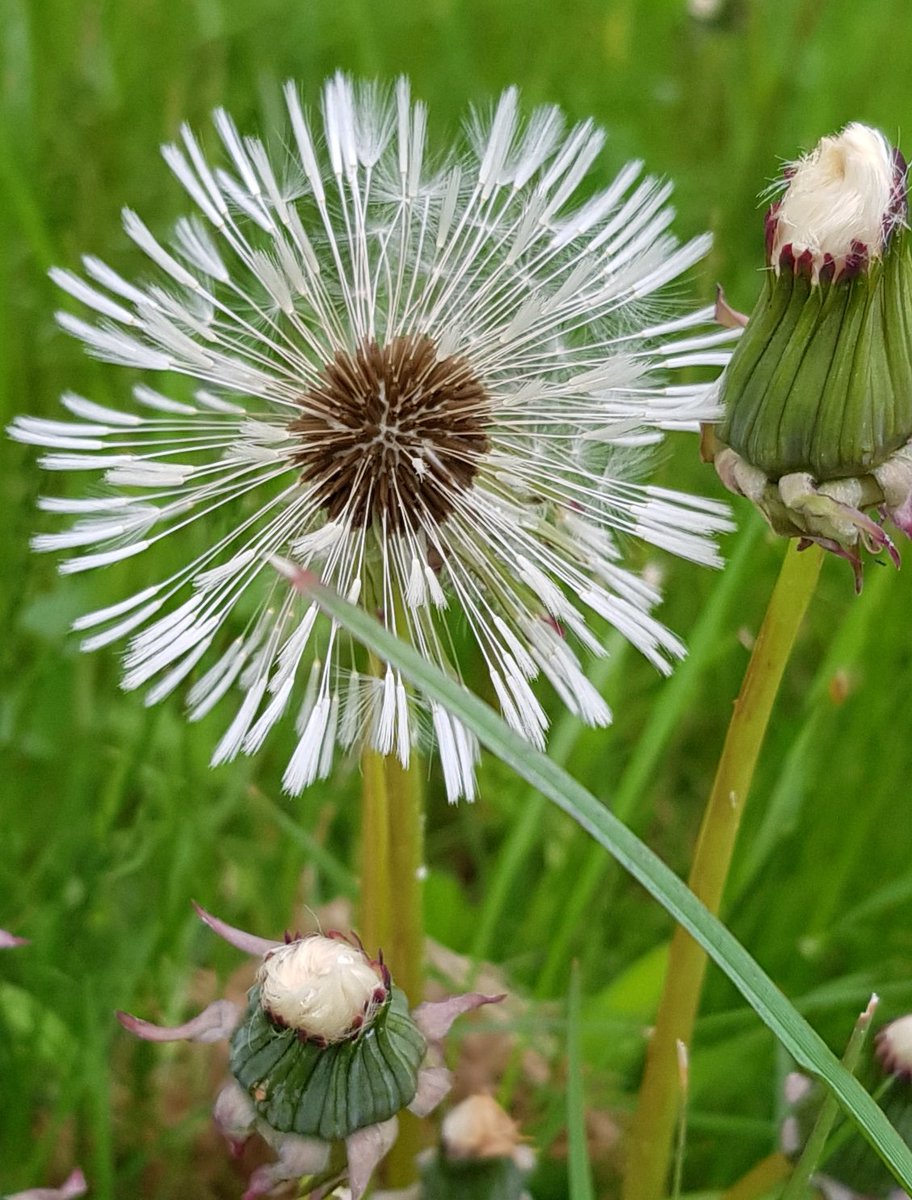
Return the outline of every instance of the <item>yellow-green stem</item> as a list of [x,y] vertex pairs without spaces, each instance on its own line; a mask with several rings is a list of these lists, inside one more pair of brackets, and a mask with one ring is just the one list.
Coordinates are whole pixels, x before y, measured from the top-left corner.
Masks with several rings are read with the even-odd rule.
[[387,952],[392,940],[391,892],[390,881],[389,808],[384,757],[372,749],[367,749],[362,756],[361,881],[361,906],[358,923],[358,932],[368,952],[374,956],[380,948]]
[[[423,1000],[424,962],[423,889],[424,818],[421,762],[413,752],[408,767],[403,768],[396,758],[368,750],[363,754],[362,829],[362,878],[359,929],[366,948],[372,955],[381,949],[396,984],[405,992],[412,1007]],[[385,1182],[391,1187],[407,1187],[416,1177],[415,1159],[423,1145],[421,1123],[405,1111],[399,1115],[399,1136],[384,1164]]]
[[775,1152],[754,1165],[745,1175],[723,1193],[721,1200],[757,1200],[768,1195],[789,1177],[792,1169],[790,1161],[780,1152]]
[[[690,888],[714,914],[718,914],[732,858],[737,834],[770,714],[797,633],[816,585],[823,554],[815,545],[800,554],[793,543],[788,549],[736,701],[713,786],[703,818],[689,880]],[[707,960],[704,951],[679,927],[672,940],[663,994],[650,1043],[629,1144],[623,1200],[661,1200],[665,1189],[679,1100],[676,1042],[690,1046]]]
[[424,979],[423,878],[424,820],[421,766],[414,754],[406,769],[393,756],[385,759],[389,822],[389,851],[390,873],[394,888],[392,903],[393,912],[388,958],[396,982],[406,993],[413,1006],[423,999]]

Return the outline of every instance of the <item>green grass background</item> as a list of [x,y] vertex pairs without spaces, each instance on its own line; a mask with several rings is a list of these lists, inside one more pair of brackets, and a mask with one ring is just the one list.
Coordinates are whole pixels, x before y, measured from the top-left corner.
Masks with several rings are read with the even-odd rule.
[[[691,282],[692,295],[706,301],[718,278],[737,308],[752,305],[762,264],[762,213],[756,198],[782,161],[852,118],[877,124],[901,144],[912,108],[912,12],[906,0],[737,0],[718,23],[694,21],[681,0],[387,0],[271,0],[258,4],[236,0],[3,0],[0,25],[0,403],[4,424],[19,411],[54,416],[65,387],[115,405],[127,395],[128,372],[93,363],[51,320],[60,299],[45,273],[90,251],[130,275],[144,267],[119,227],[119,208],[129,203],[160,233],[188,206],[156,151],[186,118],[211,142],[208,111],[225,103],[243,129],[281,129],[280,83],[292,76],[312,104],[332,68],[385,77],[408,72],[440,142],[457,129],[467,101],[488,102],[508,83],[520,83],[526,104],[559,102],[575,120],[593,114],[611,134],[596,175],[605,180],[634,155],[675,181],[680,235],[713,229],[716,249]],[[205,1130],[218,1072],[207,1049],[174,1052],[128,1044],[111,1016],[117,1006],[175,1020],[194,1009],[240,961],[194,920],[189,897],[262,934],[279,932],[300,908],[355,894],[356,766],[293,801],[279,793],[291,740],[280,732],[258,757],[210,771],[207,763],[226,710],[188,728],[177,696],[152,711],[119,690],[116,652],[81,656],[66,628],[78,613],[124,596],[154,565],[134,560],[95,577],[57,578],[52,560],[29,555],[28,536],[43,526],[34,496],[81,482],[40,478],[28,448],[0,445],[0,529],[3,687],[0,709],[0,923],[34,942],[0,958],[0,1192],[58,1178],[80,1161],[99,1200],[236,1197],[242,1186]],[[912,1005],[912,576],[871,563],[863,596],[854,598],[847,566],[830,562],[782,692],[743,829],[726,913],[735,933],[836,1048],[873,988],[892,1012]],[[669,921],[565,819],[547,809],[494,762],[485,761],[477,804],[448,809],[436,773],[430,775],[428,928],[443,944],[497,962],[528,1007],[516,1009],[515,1036],[539,1056],[534,1076],[508,1064],[503,1094],[517,1103],[545,1157],[534,1188],[541,1200],[567,1196],[562,1162],[564,1005],[573,958],[580,960],[580,1034],[599,1194],[614,1195],[617,1167],[609,1130],[629,1110],[659,989]],[[783,551],[742,505],[722,575],[661,558],[668,598],[662,615],[692,646],[688,663],[668,682],[620,648],[599,680],[618,717],[609,734],[585,732],[556,712],[553,752],[683,873],[732,704]],[[711,972],[693,1058],[686,1188],[717,1190],[775,1147],[783,1062],[771,1038],[718,974]],[[694,438],[679,437],[658,466],[662,482],[720,495],[713,473],[698,462]]]

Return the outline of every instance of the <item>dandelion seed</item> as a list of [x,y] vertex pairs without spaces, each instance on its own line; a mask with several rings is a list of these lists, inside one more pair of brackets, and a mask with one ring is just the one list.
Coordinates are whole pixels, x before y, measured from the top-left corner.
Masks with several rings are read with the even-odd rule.
[[92,256],[83,260],[87,279],[57,270],[57,284],[97,314],[95,324],[62,312],[59,323],[100,359],[170,374],[173,396],[144,385],[134,389],[135,410],[123,414],[78,396],[64,396],[72,422],[19,418],[11,435],[44,448],[46,469],[101,472],[102,487],[85,502],[42,501],[43,508],[78,514],[71,532],[36,538],[35,549],[80,551],[61,565],[66,573],[112,564],[179,537],[187,543],[186,564],[154,587],[77,622],[90,649],[127,637],[124,684],[156,702],[199,669],[190,686],[191,717],[202,717],[230,690],[241,691],[240,707],[214,752],[215,763],[257,749],[278,720],[292,721],[300,738],[283,782],[294,793],[330,771],[334,746],[368,745],[406,761],[421,730],[437,733],[449,799],[473,794],[477,745],[461,724],[432,705],[424,722],[394,667],[372,680],[356,648],[275,573],[273,559],[290,560],[378,613],[388,627],[449,673],[459,675],[444,622],[457,611],[475,639],[508,722],[532,742],[542,744],[547,719],[528,682],[543,673],[583,720],[604,724],[610,714],[583,674],[573,643],[599,651],[586,619],[593,613],[608,621],[663,670],[683,647],[649,612],[657,596],[620,565],[619,539],[626,534],[705,565],[718,562],[712,536],[727,526],[724,508],[642,484],[643,457],[664,432],[716,416],[712,388],[664,382],[657,371],[725,363],[731,330],[705,332],[710,310],[672,316],[659,291],[704,255],[705,237],[680,246],[668,233],[667,188],[630,163],[604,192],[581,199],[577,190],[605,140],[589,121],[566,130],[559,110],[541,107],[522,123],[515,88],[503,94],[491,119],[472,115],[468,143],[441,160],[427,151],[425,110],[401,80],[390,94],[336,75],[323,89],[322,128],[304,112],[294,86],[285,88],[294,157],[277,172],[259,139],[241,136],[226,112],[215,116],[230,166],[211,168],[189,128],[163,154],[201,213],[178,223],[168,247],[130,210],[123,215],[126,232],[154,265],[155,282],[129,283]]

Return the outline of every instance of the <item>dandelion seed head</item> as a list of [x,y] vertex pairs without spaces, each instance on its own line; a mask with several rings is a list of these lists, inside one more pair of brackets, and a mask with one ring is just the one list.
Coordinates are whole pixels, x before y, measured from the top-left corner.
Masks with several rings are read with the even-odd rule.
[[368,658],[273,569],[277,560],[318,572],[325,583],[364,606],[450,676],[460,677],[447,622],[456,614],[474,641],[506,720],[534,745],[544,745],[548,719],[533,685],[544,674],[570,709],[594,725],[609,721],[609,708],[586,677],[576,649],[602,650],[595,620],[613,623],[661,670],[682,648],[651,613],[658,595],[622,565],[629,536],[698,562],[715,563],[714,535],[729,527],[724,506],[648,486],[644,461],[666,432],[717,417],[713,390],[703,384],[668,380],[679,369],[724,366],[733,331],[709,329],[710,310],[677,312],[666,290],[707,251],[705,237],[680,245],[670,233],[669,187],[630,163],[600,192],[581,192],[606,139],[590,120],[569,127],[556,107],[537,108],[524,120],[516,89],[507,90],[490,113],[470,116],[467,139],[447,156],[432,155],[427,111],[401,79],[392,90],[335,76],[324,85],[320,116],[306,113],[294,84],[285,88],[291,150],[278,159],[221,110],[214,116],[223,158],[211,165],[188,126],[163,155],[197,208],[164,242],[130,209],[123,228],[152,267],[151,282],[130,282],[91,255],[83,260],[85,276],[58,269],[53,278],[94,320],[63,311],[59,324],[102,360],[163,374],[133,390],[133,405],[122,411],[67,393],[68,421],[19,418],[11,435],[43,449],[42,467],[96,474],[100,483],[86,500],[43,499],[44,510],[77,517],[70,531],[36,537],[37,550],[74,552],[60,567],[67,574],[151,553],[166,538],[186,547],[183,565],[138,594],[78,620],[88,650],[126,639],[125,687],[143,689],[150,704],[186,684],[191,719],[199,719],[233,694],[240,698],[212,757],[215,764],[258,749],[280,721],[298,736],[283,784],[293,794],[330,772],[335,749],[375,748],[406,763],[419,739],[436,739],[448,798],[473,797],[479,745],[459,720],[410,691],[394,666],[371,677]]
[[353,527],[377,524],[396,533],[418,531],[424,521],[440,525],[454,509],[453,493],[469,489],[488,444],[484,425],[492,405],[466,358],[439,358],[434,342],[426,336],[397,337],[382,347],[373,341],[351,353],[337,350],[333,361],[322,369],[320,384],[301,398],[301,413],[288,428],[300,441],[293,460],[302,467],[302,479],[331,521],[342,520]]

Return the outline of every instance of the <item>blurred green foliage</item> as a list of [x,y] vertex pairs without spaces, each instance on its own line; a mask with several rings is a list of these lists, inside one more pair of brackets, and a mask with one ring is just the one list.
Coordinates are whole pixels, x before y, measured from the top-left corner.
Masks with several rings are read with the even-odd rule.
[[[0,407],[5,422],[21,410],[53,417],[66,387],[114,405],[128,396],[128,372],[94,363],[52,323],[59,300],[45,270],[93,252],[129,274],[143,269],[118,220],[127,203],[160,233],[187,203],[156,152],[186,118],[209,140],[208,111],[224,103],[242,126],[281,135],[280,83],[292,76],[312,104],[328,71],[411,76],[439,139],[456,129],[469,101],[486,104],[508,83],[520,83],[526,103],[559,102],[575,120],[593,114],[611,133],[595,183],[635,156],[675,181],[681,236],[710,227],[718,239],[691,292],[705,302],[719,278],[736,308],[752,305],[762,264],[761,191],[782,162],[851,118],[877,124],[901,144],[912,95],[909,0],[733,0],[714,21],[693,18],[682,0],[387,0],[5,0],[0,35]],[[241,1183],[207,1129],[207,1106],[219,1074],[207,1049],[169,1053],[126,1044],[111,1016],[117,1006],[175,1019],[196,1007],[239,962],[194,920],[190,896],[244,926],[273,934],[335,897],[355,895],[356,765],[293,801],[279,794],[291,733],[277,733],[259,757],[209,771],[208,755],[226,719],[224,709],[188,728],[177,696],[152,711],[119,690],[116,653],[81,656],[66,628],[77,613],[118,599],[147,577],[148,564],[128,561],[98,576],[59,581],[51,561],[28,552],[38,489],[80,488],[80,480],[42,480],[27,447],[0,445],[2,845],[0,923],[34,942],[0,959],[0,1187],[15,1190],[83,1165],[97,1200],[236,1197]],[[726,913],[735,933],[836,1047],[873,988],[892,1012],[912,1004],[912,728],[902,706],[912,691],[909,576],[872,564],[858,600],[845,564],[830,562],[782,692],[745,822]],[[640,891],[591,854],[587,837],[556,813],[546,811],[497,763],[485,762],[479,802],[448,810],[434,770],[430,775],[428,923],[431,933],[457,952],[481,948],[538,1007],[516,1007],[512,1033],[536,1054],[536,1072],[510,1067],[505,1086],[545,1154],[535,1189],[541,1200],[566,1196],[564,1165],[546,1153],[565,1123],[562,1005],[573,957],[581,962],[579,1032],[593,1123],[591,1150],[600,1194],[613,1195],[617,1158],[611,1131],[629,1108],[659,987],[668,922]],[[609,734],[584,732],[559,716],[554,745],[576,776],[611,803],[622,786],[625,818],[683,872],[733,700],[782,552],[739,506],[740,531],[725,546],[733,567],[721,576],[665,559],[665,620],[694,646],[682,680],[666,681],[619,649],[602,680],[617,721]],[[775,1147],[784,1064],[770,1038],[726,983],[712,973],[692,1062],[687,1187],[720,1188]],[[662,482],[720,495],[691,438],[680,437],[658,465]]]

